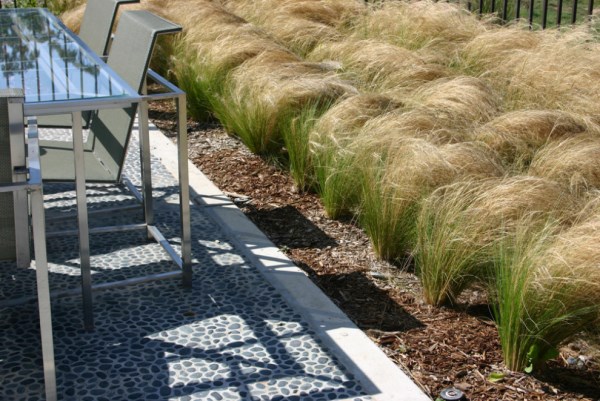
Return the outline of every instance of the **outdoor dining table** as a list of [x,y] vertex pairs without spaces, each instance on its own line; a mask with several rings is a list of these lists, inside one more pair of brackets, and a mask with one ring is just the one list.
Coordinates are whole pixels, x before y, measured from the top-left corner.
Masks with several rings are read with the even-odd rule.
[[84,325],[88,328],[93,327],[90,255],[88,217],[86,201],[83,132],[82,123],[82,111],[106,108],[122,108],[141,101],[141,96],[116,74],[49,10],[42,8],[0,9],[0,88],[22,88],[25,96],[24,116],[33,116],[72,114],[72,136],[75,166],[75,181],[82,291],[83,295]]
[[[101,227],[90,230],[87,209],[82,112],[107,108],[122,109],[135,104],[139,105],[139,119],[143,197],[137,191],[136,198],[143,200],[145,224],[131,225],[130,229],[147,228],[149,237],[154,238],[180,267],[179,275],[183,277],[185,285],[191,285],[191,245],[189,219],[189,200],[185,103],[185,93],[152,71],[147,74],[171,92],[158,95],[140,95],[117,74],[76,35],[48,10],[43,8],[28,8],[23,9],[0,9],[0,88],[21,88],[24,93],[23,113],[25,117],[36,117],[50,115],[71,115],[74,162],[78,236],[81,273],[81,289],[83,304],[84,327],[89,330],[93,328],[93,313],[89,234],[95,232],[108,232],[116,227]],[[152,223],[152,188],[150,178],[150,155],[147,101],[159,98],[176,99],[178,114],[178,157],[181,227],[181,258],[177,254]],[[168,272],[146,277],[125,280],[121,283],[103,283],[93,288],[103,288],[171,277],[178,272]],[[56,398],[55,379],[46,377],[47,399]],[[47,310],[50,316],[50,297],[40,300],[40,310]],[[49,329],[51,342],[51,320],[40,324]],[[45,366],[45,372],[54,372],[54,366]],[[118,231],[128,226],[117,226]]]

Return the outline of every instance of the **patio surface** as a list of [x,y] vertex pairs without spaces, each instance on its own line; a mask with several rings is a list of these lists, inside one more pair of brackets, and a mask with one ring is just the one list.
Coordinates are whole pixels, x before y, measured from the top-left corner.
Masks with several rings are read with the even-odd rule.
[[[193,289],[183,289],[178,278],[94,292],[95,332],[82,330],[81,296],[53,297],[52,306],[59,399],[83,401],[160,400],[403,400],[418,401],[429,399],[296,267],[209,181],[190,164],[193,273]],[[0,401],[31,401],[44,399],[36,302],[31,299],[16,306],[0,306]],[[92,277],[94,284],[173,270],[175,266],[157,243],[147,241],[143,231],[90,235]],[[152,126],[153,178],[157,224],[171,244],[179,244],[177,198],[173,175],[176,170],[176,148]],[[47,239],[51,289],[57,290],[79,287],[78,236],[60,236]],[[55,219],[75,212],[73,185],[50,184],[45,186],[47,230],[76,227],[75,218]],[[10,299],[25,300],[35,294],[35,272],[31,269],[17,269],[12,263],[2,262],[0,266],[0,302]],[[135,200],[125,189],[96,184],[88,187],[89,210],[118,205],[135,205]],[[142,221],[141,208],[90,215],[90,226]],[[128,156],[126,175],[139,185],[137,151],[135,142]]]

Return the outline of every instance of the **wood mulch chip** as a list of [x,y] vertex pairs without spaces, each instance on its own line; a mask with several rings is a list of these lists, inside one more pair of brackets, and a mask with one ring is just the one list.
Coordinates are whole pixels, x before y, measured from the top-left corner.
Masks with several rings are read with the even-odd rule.
[[[418,280],[410,271],[378,260],[374,256],[367,235],[351,221],[341,221],[328,219],[317,195],[298,192],[288,174],[260,157],[251,153],[235,138],[228,135],[220,125],[190,121],[188,125],[191,161],[237,204],[239,208],[325,292],[386,354],[435,400],[443,388],[458,387],[473,401],[505,400],[600,400],[600,352],[582,339],[562,348],[560,356],[549,363],[544,372],[535,376],[507,371],[504,367],[496,328],[490,316],[483,291],[471,291],[465,303],[454,308],[435,308],[423,303]],[[173,138],[174,112],[167,103],[154,103],[151,108],[151,119],[162,131]]]

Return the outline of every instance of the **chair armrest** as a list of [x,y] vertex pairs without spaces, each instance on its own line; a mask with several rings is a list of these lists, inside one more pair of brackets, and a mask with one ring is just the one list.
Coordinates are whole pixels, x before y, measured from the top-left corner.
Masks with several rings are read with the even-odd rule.
[[148,68],[147,75],[147,79],[149,79],[160,85],[164,88],[168,90],[168,92],[145,95],[142,96],[142,100],[147,101],[155,101],[159,100],[172,99],[180,96],[185,95],[185,92],[169,81],[154,71]]

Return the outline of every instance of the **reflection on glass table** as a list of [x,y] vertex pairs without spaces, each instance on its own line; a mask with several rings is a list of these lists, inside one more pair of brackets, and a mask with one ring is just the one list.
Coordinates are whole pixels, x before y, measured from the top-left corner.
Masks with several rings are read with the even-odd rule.
[[66,30],[60,21],[46,9],[0,10],[0,88],[24,88],[26,104],[69,100],[82,100],[125,97],[135,94],[94,55],[79,41]]

